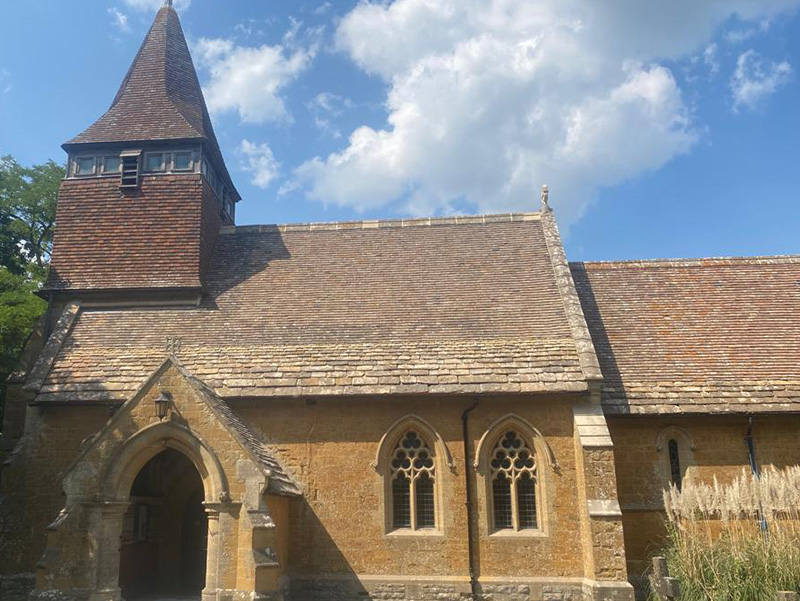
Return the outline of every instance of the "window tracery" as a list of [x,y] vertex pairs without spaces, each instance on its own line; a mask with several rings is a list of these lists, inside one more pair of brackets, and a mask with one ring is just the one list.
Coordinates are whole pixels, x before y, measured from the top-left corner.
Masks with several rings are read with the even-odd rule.
[[394,529],[431,529],[436,527],[435,475],[435,461],[434,454],[426,441],[414,430],[409,430],[398,442],[392,452],[390,466],[392,519],[391,524]]
[[537,529],[539,525],[537,499],[537,466],[532,444],[528,444],[516,430],[508,430],[497,442],[492,452],[490,463],[490,477],[492,485],[493,523],[495,530],[516,530]]

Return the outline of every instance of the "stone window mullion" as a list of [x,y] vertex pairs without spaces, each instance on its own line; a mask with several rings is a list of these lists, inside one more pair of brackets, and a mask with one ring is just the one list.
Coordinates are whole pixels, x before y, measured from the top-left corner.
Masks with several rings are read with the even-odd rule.
[[[391,456],[390,475],[393,514],[391,520],[393,528],[397,530],[407,529],[416,530],[436,527],[436,515],[435,484],[436,478],[434,456],[425,440],[420,437],[417,432],[412,430],[407,432],[398,442]],[[407,487],[407,497],[406,489],[395,485],[398,479],[404,479]],[[421,489],[419,483],[420,478],[426,479],[426,486]],[[398,519],[398,510],[403,512],[404,519]],[[420,508],[419,503],[427,502],[425,507]],[[430,511],[430,501],[433,501],[433,512]],[[425,518],[421,520],[420,511]]]
[[414,531],[418,529],[417,512],[417,505],[416,498],[417,500],[416,485],[419,474],[419,472],[412,472],[410,484],[410,493],[409,497],[411,521],[411,527]]

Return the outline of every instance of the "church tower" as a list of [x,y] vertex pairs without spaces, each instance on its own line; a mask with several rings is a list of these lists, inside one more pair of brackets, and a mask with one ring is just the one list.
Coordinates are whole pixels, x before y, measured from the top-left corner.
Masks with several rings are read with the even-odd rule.
[[234,224],[236,202],[241,200],[222,157],[177,12],[168,0],[158,13],[109,110],[88,129],[62,146],[69,156],[68,171],[59,195],[50,274],[44,292],[56,300],[79,298],[85,302],[195,302],[202,293],[207,268],[220,227]]

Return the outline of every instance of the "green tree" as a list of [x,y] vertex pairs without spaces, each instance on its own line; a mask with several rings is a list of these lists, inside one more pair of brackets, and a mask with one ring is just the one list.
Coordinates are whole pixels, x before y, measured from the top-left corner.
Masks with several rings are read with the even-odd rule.
[[57,197],[60,183],[65,174],[65,169],[52,161],[30,167],[22,167],[12,156],[2,156],[0,160],[0,419],[2,418],[6,380],[15,368],[32,329],[46,307],[46,303],[34,294],[43,284],[50,255]]
[[57,198],[60,184],[65,174],[64,168],[51,160],[46,163],[26,168],[22,166],[11,156],[0,157],[0,245],[7,241],[14,244],[12,249],[1,245],[0,263],[13,272],[19,273],[33,265],[41,277],[47,264],[51,248]]

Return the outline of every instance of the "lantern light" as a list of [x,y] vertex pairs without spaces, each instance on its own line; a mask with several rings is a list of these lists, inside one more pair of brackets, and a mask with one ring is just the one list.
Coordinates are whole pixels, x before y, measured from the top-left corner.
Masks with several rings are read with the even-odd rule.
[[172,398],[170,393],[166,391],[162,391],[160,395],[155,399],[156,411],[158,418],[162,421],[166,418],[169,407],[172,401]]

